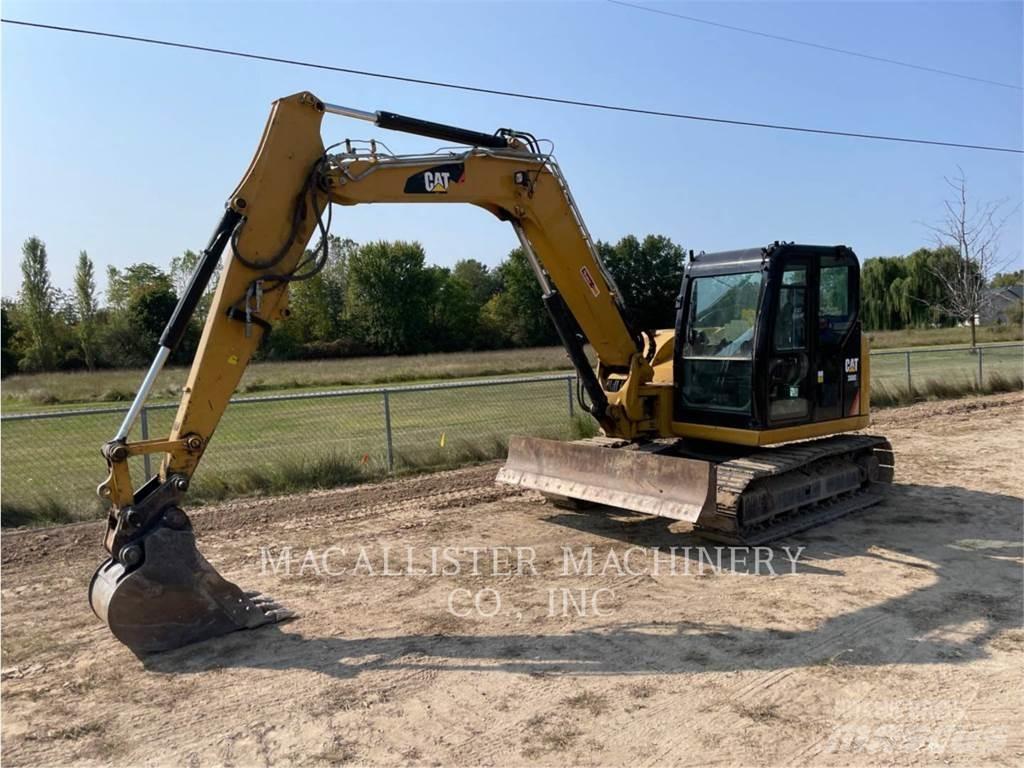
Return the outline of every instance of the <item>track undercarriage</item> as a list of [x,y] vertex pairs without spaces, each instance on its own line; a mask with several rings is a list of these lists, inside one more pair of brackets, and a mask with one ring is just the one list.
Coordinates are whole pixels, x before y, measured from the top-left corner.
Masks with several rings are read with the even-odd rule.
[[893,479],[893,451],[887,439],[868,435],[841,435],[771,448],[750,449],[677,440],[638,442],[600,437],[568,443],[515,437],[510,446],[509,461],[499,474],[497,481],[539,490],[557,505],[575,508],[598,505],[612,506],[691,522],[699,535],[733,545],[759,545],[830,521],[881,501],[884,489]]

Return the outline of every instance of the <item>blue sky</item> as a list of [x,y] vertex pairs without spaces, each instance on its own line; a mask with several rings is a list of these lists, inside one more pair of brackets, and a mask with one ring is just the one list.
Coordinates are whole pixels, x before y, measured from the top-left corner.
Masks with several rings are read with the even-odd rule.
[[[369,110],[384,109],[487,131],[505,125],[550,138],[593,235],[613,240],[627,233],[663,233],[688,247],[709,251],[762,244],[778,239],[851,245],[862,258],[905,253],[930,241],[923,223],[937,219],[947,192],[941,178],[962,168],[977,199],[1021,202],[1023,162],[1018,155],[831,138],[602,112],[472,94],[4,25],[2,38],[2,293],[17,292],[21,242],[34,233],[47,243],[55,284],[68,288],[78,251],[87,249],[101,270],[144,260],[164,266],[179,252],[204,246],[226,199],[250,160],[273,98],[308,89],[327,101]],[[725,117],[1017,147],[1022,146],[1022,92],[776,42],[599,2],[523,3],[28,2],[4,0],[4,17],[134,34],[468,84]],[[1022,78],[1022,3],[746,3],[706,2],[659,5],[689,15],[1018,84]],[[356,240],[417,239],[432,262],[447,265],[470,256],[495,265],[516,243],[512,230],[477,209],[441,206],[367,206],[336,211],[334,232]],[[328,115],[324,139],[381,137],[396,153],[426,149],[431,142]],[[1022,223],[1019,211],[1005,228],[1002,253],[1021,266]]]

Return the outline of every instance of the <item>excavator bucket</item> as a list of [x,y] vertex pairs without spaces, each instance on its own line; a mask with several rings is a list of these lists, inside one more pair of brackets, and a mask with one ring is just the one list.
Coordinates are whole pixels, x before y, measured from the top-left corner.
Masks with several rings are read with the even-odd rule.
[[126,548],[121,560],[135,561],[134,566],[109,558],[94,574],[89,591],[90,604],[96,615],[108,625],[114,636],[139,656],[172,649],[242,629],[249,629],[289,618],[294,615],[263,595],[244,592],[219,574],[197,549],[192,528],[187,522],[182,530],[160,525],[142,539]]
[[498,473],[497,482],[536,490],[548,496],[575,499],[694,523],[702,512],[713,507],[715,500],[715,466],[708,461],[661,455],[645,449],[620,450],[582,442],[563,442],[544,439],[513,436],[510,440],[507,462]]

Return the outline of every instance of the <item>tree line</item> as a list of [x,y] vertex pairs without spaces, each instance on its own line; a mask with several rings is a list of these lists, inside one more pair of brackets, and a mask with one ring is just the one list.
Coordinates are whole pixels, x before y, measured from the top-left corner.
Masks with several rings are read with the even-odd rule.
[[[991,276],[984,275],[977,263],[962,258],[954,246],[943,246],[932,249],[921,248],[906,256],[870,258],[861,267],[862,319],[865,330],[899,330],[909,328],[947,327],[961,324],[970,326],[990,304],[989,292],[998,289],[1024,285],[1024,270],[998,272]],[[1024,303],[1019,302],[1006,311],[1007,323],[1020,325],[1024,322]]]
[[[277,324],[258,351],[258,359],[282,360],[493,349],[558,344],[558,338],[547,315],[533,271],[521,249],[514,249],[493,269],[474,259],[462,259],[450,268],[430,264],[419,242],[381,241],[361,244],[331,235],[325,267],[312,278],[291,284],[289,320]],[[101,300],[94,262],[85,251],[79,253],[71,292],[53,286],[44,242],[31,236],[22,248],[22,285],[16,299],[2,300],[2,374],[148,366],[162,330],[200,257],[191,250],[171,260],[165,269],[143,261],[124,268],[107,267],[105,300]],[[957,287],[942,276],[961,273],[989,287],[1022,284],[1022,272],[999,274],[990,279],[951,245],[919,249],[906,256],[866,259],[861,272],[862,318],[867,331],[950,325],[965,321],[949,293]],[[597,242],[597,249],[621,292],[638,328],[672,328],[686,251],[666,236],[627,236],[615,243]],[[171,362],[186,364],[195,352],[212,294],[211,286]]]
[[[357,355],[401,354],[541,346],[559,343],[549,319],[532,269],[521,249],[514,249],[494,268],[474,259],[460,260],[451,268],[429,264],[423,247],[418,242],[382,241],[361,244],[331,235],[325,267],[312,278],[291,284],[288,320],[278,323],[263,343],[257,358],[274,360],[311,359]],[[165,269],[144,261],[121,269],[108,266],[106,292],[99,292],[94,261],[84,250],[79,256],[70,293],[53,286],[45,244],[37,237],[28,238],[22,248],[22,285],[16,299],[2,300],[2,373],[141,367],[149,364],[161,332],[200,257],[191,250],[171,260]],[[597,247],[640,327],[671,327],[684,263],[685,250],[665,236],[649,235],[642,239],[629,235],[614,243],[597,242]],[[211,286],[170,362],[184,365],[194,356],[212,294]]]

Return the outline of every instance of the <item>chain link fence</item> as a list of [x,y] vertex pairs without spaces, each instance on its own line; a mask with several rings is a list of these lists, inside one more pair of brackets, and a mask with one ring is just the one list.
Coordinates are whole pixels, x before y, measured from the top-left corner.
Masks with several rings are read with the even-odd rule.
[[1024,376],[1024,344],[996,344],[976,347],[953,347],[935,350],[875,351],[871,353],[871,389],[880,391],[928,394],[928,390],[937,385],[945,387],[972,386],[982,390],[996,379],[1012,380]]
[[[238,398],[233,399],[215,433],[189,494],[193,500],[210,500],[257,491],[283,491],[366,480],[411,470],[438,469],[504,456],[510,433],[565,439],[594,433],[593,421],[575,403],[576,374],[549,375]],[[0,447],[4,525],[37,519],[60,520],[97,516],[102,508],[94,489],[105,478],[105,463],[98,449],[112,436],[127,407],[108,407],[3,416]],[[129,438],[135,440],[166,436],[170,432],[177,403],[147,405]],[[137,483],[159,469],[160,454],[130,459],[132,477]]]
[[[443,468],[503,456],[510,433],[566,439],[594,433],[594,423],[575,403],[575,374],[550,375],[235,398],[217,429],[191,491],[193,500],[209,500],[258,491],[284,491],[343,484],[411,470]],[[99,448],[116,430],[125,406],[2,416],[0,453],[4,525],[40,520],[62,520],[97,516],[101,507],[94,490],[106,474]],[[1024,371],[1024,344],[981,347],[872,353],[872,387],[877,392],[923,391],[936,382],[946,385],[974,384],[980,389],[995,377],[1019,379]],[[131,436],[135,440],[168,435],[178,404],[148,404]],[[132,458],[132,476],[138,482],[158,469],[159,456]]]

